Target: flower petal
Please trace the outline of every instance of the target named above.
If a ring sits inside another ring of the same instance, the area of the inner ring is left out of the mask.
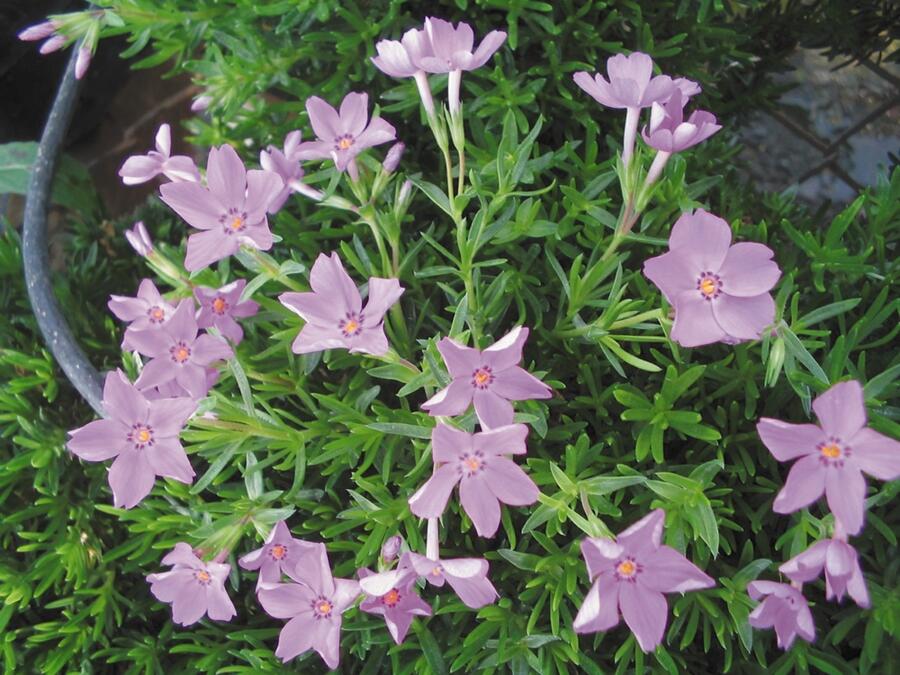
[[[210,619],[222,621],[228,621],[236,615],[236,610],[224,587],[217,584],[210,584],[206,589],[207,613]]]
[[[611,539],[607,538],[596,538],[588,537],[581,541],[581,550],[589,575],[589,579],[593,580],[602,573],[611,571],[615,563],[625,552],[624,547]]]
[[[310,284],[313,291],[321,295],[334,305],[335,311],[340,317],[349,312],[358,314],[361,309],[361,298],[357,288],[343,266],[340,259],[336,253],[332,253],[330,257],[320,253],[313,266],[310,273]]]
[[[311,126],[319,139],[324,142],[333,144],[338,137],[342,134],[342,126],[337,111],[320,97],[312,96],[306,100],[306,109],[308,113]]]
[[[830,467],[826,472],[825,492],[829,508],[836,518],[843,526],[849,535],[855,535],[862,529],[864,517],[866,486],[865,480],[859,468],[851,463],[846,463],[842,468]]]
[[[474,389],[468,379],[459,378],[452,380],[447,387],[439,391],[420,407],[433,416],[452,416],[460,414],[467,410],[472,401]]]
[[[757,432],[766,447],[776,459],[783,462],[792,460],[801,456],[816,453],[818,445],[826,439],[824,432],[817,425],[807,424],[793,424],[770,418],[761,418],[757,424]]]
[[[679,293],[689,291],[696,292],[696,285],[699,275],[703,270],[696,269],[680,252],[670,252],[645,260],[643,267],[643,274],[658,287],[670,305],[674,304],[675,300]]]
[[[457,466],[450,464],[446,464],[436,469],[431,478],[423,485],[416,492],[409,500],[410,511],[420,518],[435,518],[441,516],[446,507],[447,502],[454,486],[459,482],[460,476]]]
[[[729,336],[742,340],[758,339],[766,328],[774,323],[775,315],[775,304],[771,295],[767,293],[751,297],[738,297],[724,293],[719,297],[711,302],[714,318],[719,325]]]
[[[538,378],[518,366],[513,367],[497,372],[495,376],[495,381],[490,385],[490,390],[505,399],[512,400],[546,399],[552,397],[552,390]]]
[[[861,470],[883,481],[895,480],[900,474],[900,443],[869,428],[862,428],[850,441],[854,460]]]
[[[368,285],[368,298],[363,313],[365,326],[376,326],[381,324],[384,316],[388,309],[398,301],[405,289],[401,287],[397,279],[389,279],[370,277]]]
[[[468,66],[467,70],[473,70],[480,67],[485,64],[490,57],[501,47],[507,36],[504,31],[493,30],[484,37],[474,53],[471,61]]]
[[[514,417],[514,412],[511,403],[491,390],[475,389],[472,393],[472,398],[477,416],[482,427],[488,430],[512,424]],[[471,386],[466,382],[467,387],[472,391]]]
[[[719,271],[724,291],[730,295],[742,297],[750,297],[769,292],[775,286],[782,273],[776,263],[770,259],[775,255],[770,248],[761,244],[752,242],[740,242],[730,247]]]
[[[301,330],[292,344],[292,351],[296,354],[310,353],[339,348],[348,349],[348,343],[338,328],[326,328],[307,323]]]
[[[275,196],[277,196],[284,186],[283,180],[276,173],[263,170],[248,170],[247,175],[247,194],[244,208],[247,213],[248,223],[255,224],[261,221]]]
[[[181,592],[174,598],[172,607],[173,611],[173,622],[185,626],[191,625],[197,622],[206,614],[207,604],[206,589],[192,575],[191,580],[183,585]]]
[[[698,209],[692,213],[683,213],[673,226],[669,240],[670,250],[679,252],[698,272],[706,271],[715,273],[719,271],[727,255],[732,238],[731,228],[726,221],[702,209]]]
[[[366,93],[350,92],[343,98],[339,112],[341,131],[342,134],[349,134],[355,137],[360,135],[366,127],[366,123],[368,119],[368,97]]]
[[[820,575],[825,564],[827,550],[831,544],[831,540],[823,540],[817,542],[799,554],[784,563],[779,567],[779,571],[793,581],[801,583],[806,583],[815,579]]]
[[[529,334],[529,329],[524,326],[517,326],[481,353],[484,364],[489,366],[495,371],[502,371],[517,365],[522,359],[522,351]]]
[[[825,490],[826,468],[821,465],[817,455],[808,455],[798,460],[791,468],[784,486],[775,498],[772,508],[776,513],[787,514],[809,505],[820,497]]]
[[[663,509],[657,508],[619,534],[616,538],[616,542],[624,548],[626,553],[636,557],[648,555],[660,547],[666,514]]]
[[[108,416],[121,422],[129,427],[136,422],[145,422],[148,417],[150,407],[148,402],[136,386],[129,381],[121,370],[108,372],[105,381],[103,395],[104,409]]]
[[[846,443],[855,436],[857,432],[866,426],[867,418],[863,391],[859,381],[851,380],[835,384],[813,401],[812,405],[821,426],[827,434],[834,436]]]
[[[156,475],[170,478],[188,484],[192,483],[195,473],[181,444],[177,439],[163,439],[156,442],[144,451],[147,461]]]
[[[310,610],[310,604],[316,597],[316,593],[311,589],[303,585],[295,583],[278,583],[258,589],[257,598],[260,604],[269,615],[275,618],[292,618]]]
[[[484,473],[484,481],[492,493],[499,501],[509,505],[518,506],[530,505],[537,501],[540,491],[532,479],[518,466],[510,460],[503,457],[495,457],[487,461]]]
[[[634,634],[642,650],[646,653],[653,651],[662,641],[667,621],[667,604],[663,594],[648,588],[639,583],[619,583],[619,605],[625,622]]]
[[[455,462],[463,452],[467,452],[473,448],[476,440],[480,438],[481,434],[470,434],[446,424],[440,423],[434,427],[431,437],[433,461],[438,462]]]
[[[597,580],[593,583],[580,608],[574,621],[573,627],[576,633],[582,634],[608,630],[619,624],[619,612],[618,608],[619,596],[619,583],[608,578]]]
[[[308,613],[291,618],[282,629],[280,633],[275,655],[285,662],[312,648],[316,625],[317,621],[313,618],[312,613]]]
[[[191,361],[205,367],[217,361],[226,360],[232,357],[233,353],[231,348],[222,338],[213,336],[208,334],[198,336],[192,347]]]
[[[460,502],[465,511],[472,521],[479,535],[483,537],[490,537],[494,536],[498,528],[500,520],[500,507],[499,502],[488,487],[486,479],[480,476],[464,477],[460,482]]]
[[[110,419],[102,419],[93,421],[78,429],[69,432],[70,438],[67,443],[68,449],[80,458],[87,461],[102,461],[118,455],[125,446],[129,428],[118,421]]]
[[[444,578],[464,604],[473,609],[477,609],[493,602],[498,596],[496,589],[487,577],[483,575],[479,575],[468,577],[460,577],[446,571]]]
[[[720,341],[727,337],[726,333],[716,321],[712,311],[711,302],[705,300],[694,290],[679,293],[675,301],[675,316],[670,338],[684,347],[696,347]]]
[[[198,229],[204,230],[221,229],[220,217],[226,213],[227,209],[221,202],[206,189],[197,183],[191,182],[172,182],[161,185],[159,189],[161,200],[171,208],[190,225]]]
[[[474,348],[465,346],[446,336],[437,343],[437,348],[441,355],[452,378],[471,378],[474,371],[486,364],[479,350]]]
[[[679,552],[668,546],[662,545],[646,558],[644,573],[640,576],[640,582],[650,589],[666,593],[679,593],[711,587],[715,585],[715,581]]]
[[[131,448],[126,448],[118,456],[111,466],[108,473],[108,480],[114,496],[114,505],[119,508],[131,509],[147,496],[153,487],[155,478],[155,474],[153,469],[142,452]]]
[[[207,182],[211,193],[224,205],[235,206],[243,203],[247,186],[246,171],[243,163],[234,148],[229,145],[225,144],[218,148],[214,147],[210,149],[207,166]]]
[[[184,264],[189,273],[201,270],[213,263],[236,253],[239,247],[237,238],[225,235],[220,229],[216,229],[193,234],[188,238],[186,254]]]
[[[525,454],[527,450],[525,443],[529,430],[526,424],[510,424],[474,434],[471,438],[471,445],[473,449],[481,451],[487,455]]]
[[[345,317],[336,310],[334,305],[326,296],[313,292],[284,292],[279,297],[279,301],[286,307],[300,316],[306,321],[322,327],[334,328]]]

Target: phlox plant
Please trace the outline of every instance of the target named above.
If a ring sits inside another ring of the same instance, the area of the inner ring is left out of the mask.
[[[509,44],[499,28],[478,36],[468,23],[425,17],[398,37],[377,40],[370,67],[407,83],[421,108],[402,125],[377,109],[377,89],[306,98],[294,129],[252,157],[225,143],[210,148],[204,167],[172,149],[170,127],[162,125],[148,154],[124,158],[120,175],[125,186],[158,180],[160,198],[187,239],[184,248],[163,244],[143,221],[125,234],[154,276],[110,298],[109,309],[121,323],[122,365],[106,374],[102,416],[68,432],[72,461],[108,462],[109,493],[96,493],[97,509],[137,523],[142,509],[153,509],[156,562],[132,590],[158,599],[153,610],[188,633],[210,624],[247,632],[238,663],[257,672],[284,663],[372,672],[487,668],[601,672],[612,662],[641,670],[647,658],[667,672],[720,672],[734,666],[734,634],[744,655],[766,661],[751,630],[774,628],[778,647],[803,651],[846,594],[864,611],[873,604],[864,561],[848,539],[865,533],[867,507],[888,507],[900,469],[900,448],[879,399],[898,367],[867,376],[866,367],[820,366],[796,334],[795,253],[768,243],[766,227],[749,227],[682,193],[670,218],[644,226],[646,213],[666,202],[691,166],[691,153],[728,125],[697,105],[703,84],[671,72],[641,51],[619,54],[571,77],[577,105],[621,111],[624,132],[604,177],[581,176],[584,192],[561,207],[606,211],[605,186],[618,182],[619,215],[586,225],[519,231],[528,211],[561,214],[535,143],[544,121],[535,119],[523,140],[512,112],[503,120],[495,153],[472,142],[478,102],[463,85]],[[745,524],[725,500],[731,481],[756,479],[768,489],[782,481],[770,456],[792,465],[774,501],[755,500],[755,512],[798,519],[789,557],[780,567],[753,554]],[[792,414],[789,422],[760,414],[759,390],[777,386],[779,409],[816,413],[818,426]],[[408,167],[405,134],[427,134],[433,153],[430,163]],[[703,641],[722,645],[711,663],[682,653],[703,618]],[[296,249],[294,207],[326,217]],[[70,24],[53,19],[22,36],[49,38]],[[839,303],[799,309],[828,319],[846,311]],[[612,435],[615,416],[635,427]],[[463,642],[455,647],[443,634],[450,626]],[[702,401],[722,398],[710,415]],[[737,427],[736,444],[719,443]],[[480,650],[503,644],[480,662]],[[546,249],[526,240],[546,236]]]

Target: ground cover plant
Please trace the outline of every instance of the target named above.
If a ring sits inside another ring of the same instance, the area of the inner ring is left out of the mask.
[[[3,466],[13,521],[31,525],[2,535],[28,541],[2,572],[4,656],[13,669],[45,642],[55,650],[35,657],[41,669],[270,671],[338,667],[354,672],[444,672],[462,670],[749,672],[762,668],[858,672],[889,668],[897,616],[894,496],[898,465],[895,418],[897,301],[893,294],[900,173],[886,178],[823,227],[778,196],[754,207],[717,174],[734,154],[726,139],[728,103],[717,109],[715,63],[725,55],[675,57],[688,33],[660,47],[638,13],[607,19],[642,36],[627,46],[603,41],[595,22],[579,22],[579,39],[548,47],[540,32],[559,34],[540,3],[493,23],[490,8],[472,8],[475,28],[389,9],[386,20],[366,25],[351,8],[336,13],[358,30],[317,33],[309,28],[332,17],[328,5],[269,4],[155,9],[130,1],[47,25],[26,37],[67,30],[87,55],[100,34],[129,31],[137,45],[158,39],[155,55],[189,57],[202,35],[214,36],[196,69],[207,90],[195,106],[212,114],[195,122],[196,141],[211,148],[199,168],[163,126],[145,155],[123,159],[123,182],[160,181],[160,201],[125,235],[147,266],[145,279],[112,290],[106,333],[123,344],[120,357],[106,348],[105,417],[45,433],[20,414],[7,418],[23,452]],[[47,380],[47,361],[5,350],[5,366],[41,374],[9,381],[8,406]],[[528,48],[566,53],[565,65],[514,66]],[[26,507],[20,465],[37,466],[39,499]],[[334,40],[341,67],[332,67],[320,43]],[[44,606],[41,599],[53,585],[71,592]],[[223,45],[247,67],[217,56]],[[259,33],[228,34],[256,21]],[[281,102],[256,96],[272,86]],[[22,570],[54,569],[45,580]],[[288,51],[302,31],[305,49]]]

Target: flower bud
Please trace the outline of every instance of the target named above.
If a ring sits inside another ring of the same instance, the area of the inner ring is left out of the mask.
[[[137,221],[131,230],[125,230],[125,236],[132,248],[141,256],[146,257],[153,249],[152,241],[147,230],[142,221]]]
[[[206,110],[212,101],[212,97],[207,95],[201,95],[194,100],[190,108],[192,112],[201,112]]]
[[[40,46],[39,52],[44,55],[54,52],[65,46],[66,40],[65,36],[57,34],[51,37]]]
[[[18,34],[18,38],[23,41],[34,41],[41,40],[48,38],[56,32],[58,25],[54,22],[50,20],[28,27],[23,30]]]
[[[75,75],[76,79],[82,79],[89,67],[92,57],[92,51],[88,46],[82,45],[78,51],[75,68]]]
[[[396,170],[399,164],[405,149],[405,144],[401,142],[396,142],[389,150],[384,160],[383,165],[384,171],[390,174]]]
[[[396,558],[400,550],[403,540],[401,536],[396,535],[387,539],[384,543],[381,550],[381,557],[386,562],[390,562]]]

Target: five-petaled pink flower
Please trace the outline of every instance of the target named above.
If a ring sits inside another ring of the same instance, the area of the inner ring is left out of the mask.
[[[856,535],[863,527],[866,486],[862,471],[880,480],[893,480],[900,476],[900,443],[868,428],[863,389],[857,381],[846,381],[833,386],[814,400],[812,405],[820,424],[792,424],[769,418],[761,418],[757,425],[757,430],[763,442],[777,460],[784,462],[800,458],[791,468],[784,486],[775,499],[772,509],[778,513],[791,513],[816,501],[824,492],[831,511],[847,533]]]
[[[551,388],[517,365],[522,360],[522,350],[529,333],[528,327],[518,326],[491,346],[483,350],[464,346],[449,338],[444,338],[436,345],[442,355],[452,380],[448,386],[438,392],[421,406],[433,416],[452,416],[465,412],[473,401],[478,418],[483,428],[490,429],[511,424],[515,415],[510,401],[551,398]]]
[[[159,601],[172,604],[174,622],[184,626],[190,625],[198,621],[205,615],[214,620],[228,621],[236,615],[236,610],[228,595],[224,585],[230,571],[230,565],[214,561],[206,562],[197,557],[188,543],[180,542],[162,560],[162,564],[173,566],[171,571],[147,575],[146,579],[151,583],[151,592]]]
[[[300,354],[340,348],[377,355],[386,353],[389,348],[383,325],[384,314],[397,301],[404,291],[398,280],[370,277],[368,285],[368,299],[364,309],[359,291],[343,266],[336,252],[329,257],[323,253],[317,258],[310,272],[310,285],[313,291],[303,293],[287,292],[278,296],[282,304],[302,317],[306,322],[292,345],[293,352]]]
[[[430,616],[432,612],[431,607],[423,601],[415,590],[416,572],[411,568],[406,560],[401,560],[397,570],[376,574],[365,568],[359,570],[360,586],[368,597],[359,605],[362,611],[383,616],[390,633],[397,644],[402,643],[408,631],[414,616]]]
[[[194,294],[200,306],[197,321],[199,328],[205,329],[214,326],[227,338],[235,344],[241,343],[243,336],[243,330],[235,319],[253,316],[257,313],[259,304],[252,300],[241,301],[241,296],[246,285],[246,280],[240,279],[218,289],[197,286],[194,290]]]
[[[314,96],[307,99],[306,106],[310,121],[318,140],[300,143],[294,155],[297,159],[332,159],[339,171],[344,171],[355,157],[365,149],[394,140],[396,136],[396,130],[392,125],[379,117],[368,120],[367,94],[351,92],[344,97],[339,112],[322,99]]]
[[[669,240],[669,252],[645,261],[643,272],[660,290],[676,311],[670,338],[686,347],[694,347],[720,341],[734,342],[759,338],[762,331],[774,322],[775,304],[769,292],[780,278],[780,270],[772,258],[773,250],[759,243],[743,242],[732,245],[732,230],[724,220],[702,209],[698,209],[693,213],[684,213],[673,226]]]
[[[498,595],[493,585],[487,577],[489,565],[484,558],[432,559],[416,553],[409,552],[409,564],[415,571],[418,576],[424,579],[430,584],[441,587],[447,582],[463,603],[474,610],[494,602]]]
[[[809,642],[814,641],[815,633],[813,618],[806,600],[800,591],[787,584],[768,581],[752,581],[747,588],[749,595],[755,600],[763,600],[749,615],[749,624],[755,628],[775,628],[778,646],[786,651],[791,647],[797,635]]]
[[[283,186],[281,190],[271,201],[267,211],[272,214],[277,213],[284,205],[290,194],[297,192],[318,201],[324,197],[323,193],[306,184],[302,180],[304,173],[298,154],[301,137],[301,131],[292,131],[285,137],[283,151],[271,145],[267,149],[260,152],[260,164],[263,169],[277,174],[283,180]]]
[[[296,581],[301,581],[309,568],[318,565],[321,545],[308,542],[294,538],[284,521],[278,521],[271,530],[263,546],[241,557],[238,562],[241,567],[248,570],[259,570],[258,586],[280,582],[283,573]]]
[[[441,516],[454,486],[459,484],[460,502],[481,536],[490,538],[496,533],[500,520],[500,502],[518,507],[534,503],[540,491],[526,473],[506,455],[526,453],[525,439],[529,428],[523,424],[514,424],[479,433],[470,434],[444,424],[437,424],[432,433],[433,458],[436,466],[433,476],[409,499],[411,512],[422,518],[436,518]]]
[[[217,361],[230,358],[233,354],[231,349],[223,339],[206,334],[198,335],[198,325],[195,317],[193,300],[187,299],[181,301],[169,321],[160,328],[134,332],[130,336],[130,342],[136,350],[152,359],[144,365],[136,384],[141,389],[160,386],[174,381],[186,390],[192,398],[201,399],[208,393],[207,367]]]
[[[129,323],[121,343],[122,348],[129,351],[136,349],[130,342],[130,336],[139,331],[158,329],[169,320],[174,313],[175,307],[164,299],[151,279],[142,279],[135,297],[112,295],[108,304],[110,311],[118,318]]]
[[[108,480],[113,493],[115,506],[128,509],[138,504],[151,490],[157,475],[190,484],[195,474],[178,437],[186,421],[195,410],[196,404],[188,398],[167,398],[149,401],[119,370],[107,373],[103,395],[103,405],[106,417],[69,432],[68,449],[85,461],[101,461],[115,457],[108,474]]]
[[[667,621],[667,604],[664,593],[680,593],[714,586],[714,581],[675,549],[661,544],[665,515],[663,509],[656,509],[620,534],[615,540],[607,538],[587,538],[582,543],[582,552],[593,584],[573,622],[576,633],[589,633],[608,630],[619,623],[619,611],[644,652],[651,652],[662,641]]]
[[[202,269],[214,262],[235,254],[242,244],[262,250],[271,248],[273,241],[266,217],[266,212],[271,202],[283,187],[282,179],[273,172],[261,170],[246,170],[243,163],[231,146],[226,145],[210,150],[207,166],[207,189],[194,182],[173,182],[160,185],[161,199],[192,226],[203,231],[191,235],[188,240],[185,267],[192,272]]]
[[[170,181],[200,182],[200,173],[191,157],[180,155],[171,156],[171,133],[170,126],[164,122],[158,129],[155,140],[156,150],[149,152],[145,155],[136,155],[128,158],[118,172],[125,185],[134,185],[146,182],[161,174],[165,175]]]
[[[275,654],[285,662],[312,648],[319,653],[329,668],[336,668],[339,664],[339,645],[342,614],[353,604],[360,592],[359,582],[352,580],[333,578],[324,544],[318,544],[319,562],[310,567],[302,583],[282,583],[263,586],[258,591],[258,600],[268,614],[276,618],[290,619],[281,631]]]
[[[868,608],[871,603],[856,551],[852,545],[839,539],[827,539],[815,543],[805,551],[781,565],[778,569],[794,582],[805,583],[817,579],[824,567],[826,579],[826,599],[840,602],[847,592],[861,608]]]

